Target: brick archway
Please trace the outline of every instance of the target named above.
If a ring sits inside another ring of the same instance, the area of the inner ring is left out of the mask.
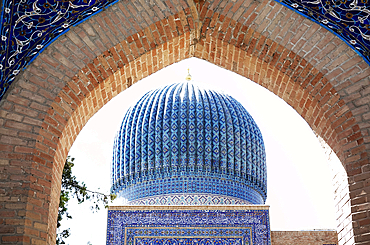
[[[343,223],[342,237],[354,233],[357,245],[366,240],[370,227],[366,177],[370,176],[369,162],[369,80],[370,70],[368,65],[344,43],[326,30],[274,2],[265,0],[261,2],[251,1],[207,2],[203,4],[182,1],[172,5],[169,1],[160,2],[151,9],[143,3],[120,2],[69,31],[50,46],[33,62],[12,86],[0,104],[1,146],[0,165],[3,180],[0,184],[2,228],[0,232],[1,242],[52,244],[55,237],[57,206],[60,188],[61,170],[70,147],[81,129],[90,117],[113,97],[137,81],[175,62],[190,57],[200,58],[249,78],[273,92],[290,104],[335,151],[345,166],[350,182],[351,200],[353,224]]]

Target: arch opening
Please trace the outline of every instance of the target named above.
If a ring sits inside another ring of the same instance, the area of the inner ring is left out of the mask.
[[[183,6],[176,10],[162,11],[162,18],[149,20],[150,26],[134,26],[128,35],[112,36],[120,31],[107,22],[107,16],[120,14],[121,10],[113,7],[72,29],[35,59],[9,90],[4,101],[0,102],[2,133],[0,140],[3,148],[1,161],[7,177],[2,192],[9,196],[4,199],[7,212],[14,214],[19,225],[11,225],[9,230],[18,240],[53,243],[55,232],[56,207],[59,192],[58,185],[64,160],[75,138],[90,117],[113,97],[136,81],[170,64],[189,57],[198,57],[249,78],[272,91],[290,104],[333,149],[346,167],[351,189],[351,203],[353,223],[346,227],[356,238],[356,242],[366,241],[369,228],[367,185],[369,168],[368,141],[368,98],[369,66],[344,43],[322,28],[301,18],[296,14],[270,1],[255,3],[245,2],[241,8],[230,8],[230,15],[224,15],[227,7],[216,8],[208,3]],[[20,199],[23,209],[12,208],[13,201]],[[13,175],[12,168],[19,170],[23,174]],[[25,229],[23,234],[14,234],[17,229]],[[93,39],[99,46],[88,46]],[[7,233],[0,238],[5,239],[11,236]],[[77,60],[75,54],[84,58]],[[103,24],[97,27],[96,21]],[[99,28],[106,28],[106,33]],[[9,221],[14,218],[4,218]]]
[[[265,140],[267,155],[268,187],[269,187],[267,204],[270,205],[271,230],[295,230],[336,229],[331,184],[331,175],[321,148],[313,133],[305,121],[288,105],[272,93],[258,85],[236,74],[194,57],[169,66],[136,83],[127,90],[116,96],[91,118],[77,138],[69,153],[76,158],[77,175],[82,177],[86,183],[90,183],[97,188],[97,178],[103,178],[106,184],[103,189],[109,192],[109,173],[111,157],[113,146],[113,138],[120,125],[124,112],[146,92],[159,87],[184,80],[189,67],[194,81],[203,85],[219,91],[223,91],[231,95],[243,104],[260,126]],[[81,215],[81,222],[93,224],[89,231],[95,226],[94,234],[100,234],[100,243],[105,241],[105,224],[97,228],[92,216],[90,223],[86,221],[86,215]],[[87,179],[86,169],[92,167],[97,168],[95,174]],[[71,220],[78,234],[83,234],[84,229],[78,230],[77,220]],[[86,214],[87,204],[83,207],[77,207],[80,213]],[[105,216],[99,213],[99,223],[107,221]],[[122,200],[118,200],[114,205],[122,205]],[[88,242],[76,239],[72,242]],[[297,123],[305,126],[296,127]],[[313,148],[311,144],[317,144]],[[71,222],[67,225],[71,227]]]

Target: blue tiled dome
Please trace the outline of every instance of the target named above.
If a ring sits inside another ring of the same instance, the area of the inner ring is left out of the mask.
[[[206,195],[214,197],[231,197],[231,199],[240,200],[250,204],[263,204],[266,199],[266,169],[264,144],[261,133],[253,119],[242,105],[230,96],[199,87],[190,81],[167,86],[147,93],[125,114],[122,124],[115,139],[114,146],[112,169],[112,191],[118,193],[130,201],[140,200],[150,197],[162,197],[185,194],[200,194],[191,196],[192,200],[198,201]]]

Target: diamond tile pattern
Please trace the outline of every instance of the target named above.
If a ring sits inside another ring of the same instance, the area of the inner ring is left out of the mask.
[[[192,82],[184,82],[170,85],[147,93],[127,112],[115,140],[112,169],[112,192],[118,192],[130,201],[153,196],[167,195],[179,193],[186,194],[212,194],[242,199],[251,204],[263,204],[266,198],[266,162],[264,145],[261,133],[253,119],[241,104],[230,96],[203,88]]]

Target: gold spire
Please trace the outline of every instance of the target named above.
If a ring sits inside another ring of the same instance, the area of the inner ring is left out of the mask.
[[[191,81],[192,77],[191,77],[189,69],[188,70],[188,74],[185,79],[187,81]]]

